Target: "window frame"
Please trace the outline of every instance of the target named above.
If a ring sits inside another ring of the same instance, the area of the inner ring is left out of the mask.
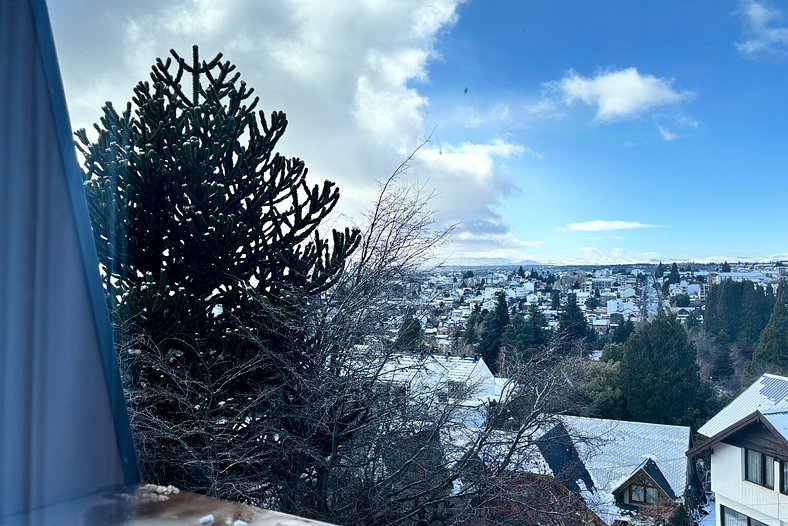
[[[788,495],[788,461],[782,460],[782,458],[779,462],[779,478],[780,476],[779,485],[779,492],[784,495]]]
[[[757,450],[748,448],[744,448],[744,480],[772,490],[775,489],[774,470],[774,464],[775,458]],[[755,455],[759,455],[760,468],[757,476],[758,480],[753,480],[750,476],[750,453]]]
[[[650,505],[657,504],[660,499],[660,492],[658,487],[654,484],[644,475],[640,475],[637,479],[630,484],[627,489],[629,496],[629,502],[636,505]],[[641,488],[643,499],[639,500],[634,497],[635,488]],[[656,499],[653,501],[649,501],[649,489],[656,490]]]
[[[768,526],[768,525],[734,509],[721,504],[720,505],[720,518],[722,526],[731,526],[730,524],[726,524],[727,513],[738,516],[736,518],[745,522],[746,526]]]

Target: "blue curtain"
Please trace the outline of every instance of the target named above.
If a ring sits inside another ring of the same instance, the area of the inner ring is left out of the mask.
[[[45,0],[0,0],[0,518],[138,480],[136,461],[112,345],[110,326],[102,294],[87,210],[74,148]]]

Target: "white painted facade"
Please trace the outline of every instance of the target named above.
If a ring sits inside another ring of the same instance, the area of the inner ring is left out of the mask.
[[[775,489],[770,489],[748,481],[744,480],[744,449],[723,443],[715,444],[711,460],[711,484],[716,496],[716,526],[722,526],[722,514],[719,506],[724,506],[746,515],[751,518],[771,526],[788,526],[788,495],[784,495],[779,492],[779,461],[774,461]]]

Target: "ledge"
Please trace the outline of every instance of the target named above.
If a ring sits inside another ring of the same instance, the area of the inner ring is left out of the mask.
[[[235,502],[226,501],[193,493],[179,491],[175,488],[146,484],[112,490],[32,511],[23,515],[0,518],[0,525],[39,525],[52,524],[96,526],[188,526],[264,526],[332,526],[326,523],[280,513]]]

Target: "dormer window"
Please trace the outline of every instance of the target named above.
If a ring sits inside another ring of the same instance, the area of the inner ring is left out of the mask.
[[[657,502],[659,497],[659,492],[656,486],[653,485],[650,480],[643,476],[639,476],[629,487],[630,495],[630,502],[637,504],[653,504]]]
[[[745,480],[770,488],[774,488],[774,458],[763,453],[749,449],[745,449]]]

